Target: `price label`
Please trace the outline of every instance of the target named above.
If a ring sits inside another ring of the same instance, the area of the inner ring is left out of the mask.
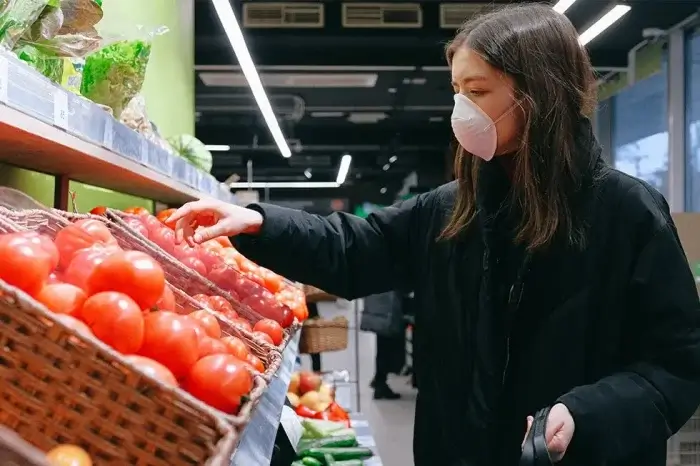
[[[374,439],[372,436],[358,436],[357,438],[357,442],[360,446],[368,448],[372,448],[376,446]]]
[[[9,64],[7,58],[4,56],[0,55],[0,102],[7,103],[8,101],[9,72]]]
[[[54,94],[54,124],[59,127],[63,129],[67,129],[68,125],[68,97],[67,93],[59,89],[57,89]]]
[[[364,428],[369,426],[369,425],[368,421],[364,420],[351,420],[351,427],[356,428]]]

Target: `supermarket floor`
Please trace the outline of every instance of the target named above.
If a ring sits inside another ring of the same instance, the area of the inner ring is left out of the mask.
[[[355,389],[359,387],[359,410],[365,415],[373,430],[375,440],[384,466],[413,466],[412,447],[413,425],[416,391],[412,389],[407,378],[397,376],[389,381],[391,387],[402,395],[402,399],[390,401],[386,400],[374,401],[372,397],[372,390],[369,385],[374,373],[375,335],[368,333],[360,332],[357,346],[354,337],[354,310],[350,303],[340,302],[336,303],[320,303],[319,314],[326,319],[341,315],[347,317],[350,322],[349,348],[345,351],[326,354],[322,356],[322,371],[347,370],[352,380],[358,380],[357,385],[352,385],[347,396],[355,409],[357,401]],[[310,360],[308,356],[302,356],[302,365],[306,368],[310,368]],[[356,354],[359,358],[359,377],[356,377]]]

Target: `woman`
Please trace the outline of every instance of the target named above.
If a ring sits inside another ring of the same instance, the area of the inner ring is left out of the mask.
[[[456,181],[362,219],[340,212],[324,218],[265,204],[240,207],[204,200],[184,206],[173,217],[178,220],[177,237],[199,242],[217,235],[235,235],[242,254],[289,277],[350,299],[393,289],[415,289],[420,344],[416,349],[420,391],[416,405],[414,453],[415,465],[517,465],[529,415],[551,405],[546,428],[547,446],[553,461],[566,466],[665,466],[666,439],[683,425],[700,403],[700,308],[697,291],[664,198],[645,183],[608,167],[603,161],[588,118],[595,103],[595,80],[586,51],[579,44],[576,30],[566,18],[545,6],[531,4],[501,10],[466,23],[446,50],[456,97],[451,126],[461,147],[455,161]],[[188,225],[200,212],[214,212],[219,218],[217,225],[194,233]]]

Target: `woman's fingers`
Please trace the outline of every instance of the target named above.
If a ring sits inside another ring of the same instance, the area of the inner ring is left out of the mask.
[[[220,206],[221,202],[219,201],[208,199],[204,199],[196,201],[190,202],[177,209],[167,220],[167,222],[176,222],[186,217],[192,217],[203,212],[212,211],[216,213],[220,213]]]
[[[207,227],[198,229],[195,233],[193,239],[195,243],[200,243],[222,236],[228,236],[228,234],[233,232],[227,231],[224,221],[220,221],[214,225]]]

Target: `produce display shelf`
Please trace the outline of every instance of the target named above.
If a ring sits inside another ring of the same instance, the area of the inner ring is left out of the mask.
[[[180,157],[173,155],[116,120],[97,105],[56,85],[8,53],[0,51],[0,161],[24,168],[55,175],[62,175],[70,179],[167,203],[176,204],[204,197],[212,197],[233,203],[233,195],[212,176],[196,168]]]
[[[372,431],[367,420],[362,413],[353,413],[350,415],[351,419],[351,426],[355,431],[359,445],[371,449],[374,453],[373,457],[364,461],[364,466],[382,466],[383,464],[379,455]]]
[[[283,358],[281,366],[277,373],[270,383],[266,391],[254,411],[251,419],[242,434],[239,445],[231,460],[231,466],[270,466],[274,445],[287,392],[298,354],[298,347],[300,331],[295,336],[291,339],[283,353]]]

